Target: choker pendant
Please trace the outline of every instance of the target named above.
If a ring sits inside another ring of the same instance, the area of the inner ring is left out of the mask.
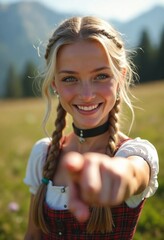
[[[107,130],[108,132],[109,126],[109,120],[106,120],[108,121],[103,124],[97,127],[89,129],[80,129],[75,126],[73,122],[72,124],[74,132],[78,137],[80,143],[84,143],[86,140],[86,138],[94,137],[102,134],[106,132]]]
[[[84,137],[83,136],[83,130],[80,130],[79,142],[82,143],[86,142],[85,141]]]

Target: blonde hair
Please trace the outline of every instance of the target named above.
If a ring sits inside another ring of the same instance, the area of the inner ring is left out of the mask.
[[[54,32],[48,43],[45,55],[45,58],[47,62],[47,68],[45,72],[44,80],[42,89],[43,95],[47,101],[47,111],[43,122],[45,126],[51,111],[51,85],[55,74],[56,61],[58,50],[64,45],[74,43],[81,40],[95,40],[101,43],[106,51],[110,61],[110,66],[114,76],[119,85],[119,95],[117,98],[115,105],[109,114],[109,141],[107,155],[113,156],[116,150],[116,147],[118,143],[118,118],[120,99],[122,99],[128,106],[131,110],[133,116],[133,108],[130,99],[128,95],[129,87],[133,82],[133,77],[134,73],[130,59],[127,51],[126,51],[120,35],[110,24],[96,17],[74,17],[62,22]],[[57,110],[57,117],[55,123],[55,130],[52,135],[52,140],[43,170],[43,177],[52,180],[55,172],[58,166],[60,150],[61,150],[61,145],[62,133],[66,124],[65,118],[67,114],[59,102]],[[93,207],[90,218],[88,222],[87,232],[92,233],[95,231],[99,231],[103,233],[112,231],[113,222],[110,207],[105,207],[97,208]],[[33,212],[34,212],[34,218],[37,225],[45,232],[49,232],[49,230],[45,220],[43,211],[45,195],[47,188],[46,184],[42,183],[35,197]],[[125,69],[126,74],[122,73]]]

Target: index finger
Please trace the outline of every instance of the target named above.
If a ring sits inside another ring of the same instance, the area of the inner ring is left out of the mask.
[[[66,154],[65,154],[63,158],[63,166],[66,170],[69,176],[75,180],[77,177],[78,179],[79,174],[83,168],[84,164],[84,159],[82,155],[76,152],[70,152]]]

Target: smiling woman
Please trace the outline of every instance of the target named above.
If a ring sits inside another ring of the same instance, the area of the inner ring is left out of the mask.
[[[60,102],[65,110],[73,117],[74,123],[78,128],[83,129],[92,128],[102,124],[108,120],[108,113],[113,107],[115,103],[116,99],[116,93],[118,90],[118,82],[114,78],[111,73],[109,60],[106,52],[102,45],[98,42],[94,40],[86,40],[64,46],[59,50],[58,55],[57,62],[57,66],[55,74],[54,86],[60,97]]]
[[[100,19],[93,17],[73,17],[63,22],[54,32],[48,43],[45,56],[47,63],[47,67],[43,84],[43,95],[47,101],[47,110],[44,122],[46,122],[51,110],[52,86],[58,96],[59,103],[57,109],[57,116],[55,122],[55,129],[51,138],[43,138],[35,144],[30,156],[24,181],[30,187],[31,199],[29,222],[25,239],[66,239],[116,239],[129,240],[133,238],[138,220],[146,198],[154,194],[158,186],[157,178],[158,170],[158,158],[156,150],[152,144],[145,140],[139,138],[131,139],[119,130],[119,115],[121,101],[126,103],[133,113],[133,109],[129,96],[129,86],[133,83],[135,74],[132,68],[132,64],[119,34],[107,23]],[[63,131],[66,125],[66,112],[72,116],[72,131],[67,135],[63,135]]]

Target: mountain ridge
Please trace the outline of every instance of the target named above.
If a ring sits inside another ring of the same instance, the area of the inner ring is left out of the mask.
[[[8,4],[6,5],[1,3],[0,6],[0,65],[1,72],[0,81],[0,96],[3,94],[5,82],[5,77],[10,64],[15,64],[18,70],[20,71],[28,60],[33,60],[37,65],[40,64],[41,60],[38,56],[37,51],[37,46],[46,44],[50,34],[57,24],[66,18],[73,16],[75,14],[66,14],[52,10],[38,2],[20,2],[18,3]],[[151,36],[151,40],[152,40],[154,44],[158,44],[160,37],[160,33],[164,27],[164,6],[158,6],[145,13],[129,21],[123,22],[116,21],[112,19],[108,21],[117,28],[120,32],[124,34],[127,45],[134,47],[138,45],[141,32],[145,29],[147,29]],[[40,54],[44,55],[43,53]]]
[[[148,11],[143,13],[127,22],[123,22],[119,28],[120,28],[121,32],[125,33],[128,37],[129,39],[130,45],[135,46],[139,43],[140,39],[140,37],[137,39],[136,35],[141,35],[141,33],[145,30],[147,31],[149,35],[151,40],[154,44],[154,45],[158,45],[160,41],[160,33],[161,35],[163,28],[164,30],[164,7],[158,5]],[[136,33],[137,34],[131,34],[134,33],[134,29]]]

